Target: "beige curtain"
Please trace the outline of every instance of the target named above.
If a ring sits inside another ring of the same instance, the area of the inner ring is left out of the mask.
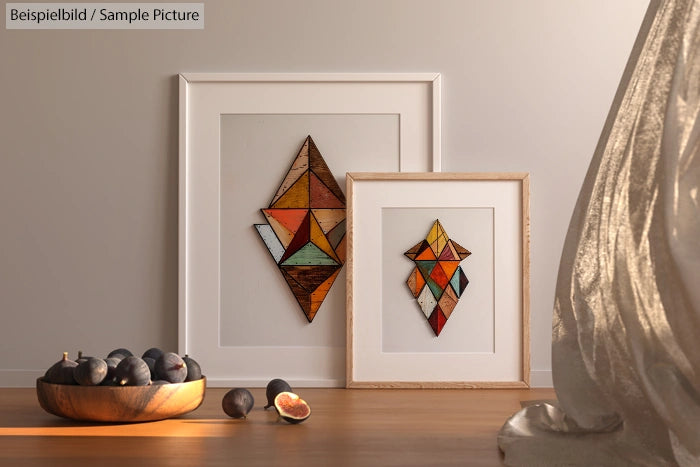
[[[700,466],[700,86],[700,0],[667,0],[652,2],[573,213],[561,261],[554,308],[552,358],[554,383],[559,403],[538,403],[525,408],[506,421],[497,439],[509,465],[647,465],[651,466],[676,465]]]

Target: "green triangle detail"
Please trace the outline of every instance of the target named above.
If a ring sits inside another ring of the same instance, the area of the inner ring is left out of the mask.
[[[421,273],[426,281],[427,282],[433,269],[438,261],[436,260],[416,260],[415,262]]]
[[[337,265],[338,263],[315,245],[313,243],[309,242],[280,264],[282,265],[287,266],[312,265]]]
[[[439,286],[432,278],[431,278],[426,281],[426,282],[436,300],[440,299],[444,290],[444,289]]]

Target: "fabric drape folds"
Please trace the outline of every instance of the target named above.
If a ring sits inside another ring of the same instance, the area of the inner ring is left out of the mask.
[[[575,207],[561,259],[554,306],[552,356],[553,376],[558,403],[537,403],[523,409],[506,422],[497,438],[508,465],[700,465],[700,19],[700,0],[663,0],[651,4]]]

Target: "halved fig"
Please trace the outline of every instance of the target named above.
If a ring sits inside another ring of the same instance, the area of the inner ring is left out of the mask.
[[[311,411],[309,405],[295,393],[289,392],[281,392],[274,398],[274,405],[281,418],[290,423],[295,424],[300,423],[309,418]]]

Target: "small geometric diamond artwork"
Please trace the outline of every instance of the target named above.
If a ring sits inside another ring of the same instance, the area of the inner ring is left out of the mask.
[[[256,228],[309,322],[312,321],[344,264],[346,239],[345,234],[345,197],[311,137],[308,135],[267,209],[261,210],[266,219],[267,224],[254,224]]]
[[[426,238],[404,253],[416,266],[409,276],[406,283],[436,336],[439,336],[447,321],[450,317],[469,282],[459,263],[472,253],[451,239],[437,219],[430,230]]]

